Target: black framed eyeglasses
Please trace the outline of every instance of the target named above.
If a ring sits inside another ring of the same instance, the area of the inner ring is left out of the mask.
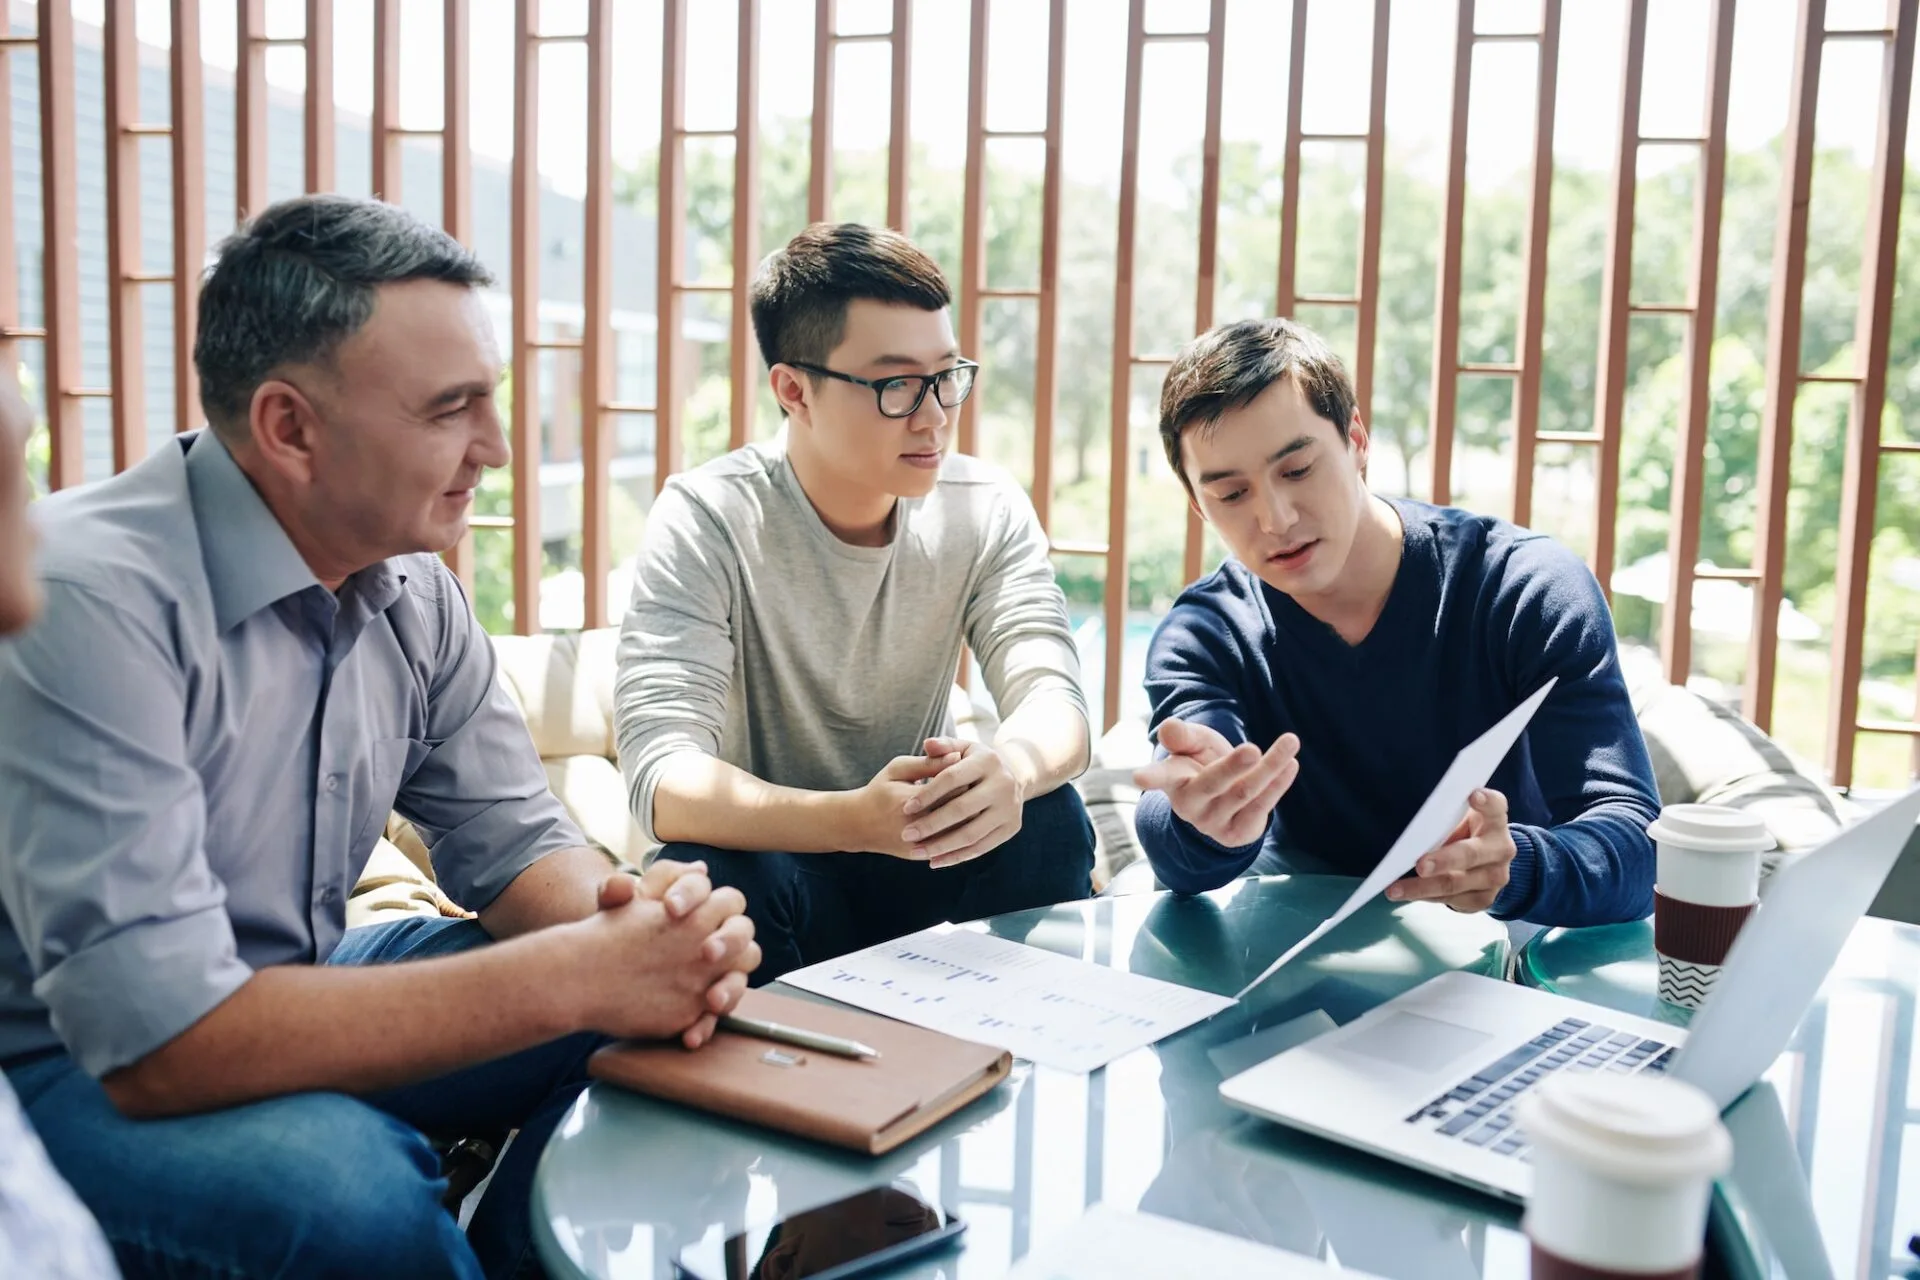
[[[946,408],[954,408],[964,402],[971,393],[979,366],[976,361],[960,360],[953,367],[931,375],[900,375],[879,379],[865,379],[820,366],[794,361],[785,362],[795,368],[872,389],[875,393],[878,410],[883,416],[894,419],[908,418],[917,413],[930,389],[934,391],[938,404]]]

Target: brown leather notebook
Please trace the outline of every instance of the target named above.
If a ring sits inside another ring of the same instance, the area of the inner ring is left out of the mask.
[[[856,1010],[754,990],[745,993],[737,1014],[854,1040],[880,1051],[879,1059],[848,1058],[722,1029],[699,1051],[687,1051],[676,1042],[626,1042],[599,1049],[589,1060],[590,1075],[653,1096],[871,1154],[883,1154],[991,1090],[1011,1072],[1009,1052]]]

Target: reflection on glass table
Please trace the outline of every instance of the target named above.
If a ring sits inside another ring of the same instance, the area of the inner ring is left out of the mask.
[[[532,1211],[542,1259],[553,1276],[664,1278],[689,1246],[707,1251],[737,1232],[876,1186],[895,1184],[952,1209],[970,1224],[961,1249],[908,1264],[888,1275],[969,1280],[1001,1277],[1029,1249],[1067,1231],[1092,1203],[1142,1209],[1392,1278],[1525,1277],[1528,1253],[1514,1207],[1243,1114],[1220,1102],[1216,1088],[1247,1036],[1263,1035],[1254,1052],[1279,1052],[1297,1018],[1303,1035],[1328,1018],[1339,1024],[1445,970],[1462,969],[1501,977],[1509,962],[1505,928],[1487,917],[1377,899],[1232,1009],[1086,1076],[1020,1064],[1003,1087],[900,1149],[876,1160],[595,1084],[566,1116],[542,1158]],[[1001,916],[988,923],[995,934],[1119,969],[1230,995],[1338,906],[1357,883],[1347,878],[1295,876],[1242,881],[1200,898],[1141,893]]]
[[[1735,1171],[1722,1182],[1712,1218],[1715,1246],[1733,1276],[1916,1277],[1920,1266],[1905,1245],[1920,1226],[1920,1066],[1915,1054],[1915,990],[1920,987],[1920,927],[1866,918],[1856,928],[1789,1046],[1755,1088],[1725,1115],[1736,1142]],[[1520,981],[1608,1007],[1685,1025],[1687,1012],[1657,1001],[1651,920],[1596,929],[1547,931],[1530,941],[1518,959]]]

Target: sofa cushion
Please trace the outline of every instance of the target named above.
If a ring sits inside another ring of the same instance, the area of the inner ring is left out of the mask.
[[[1800,852],[1820,844],[1856,815],[1856,808],[1830,791],[1811,768],[1734,711],[1686,688],[1658,682],[1634,688],[1635,711],[1652,761],[1661,804],[1700,803],[1724,805],[1754,813],[1764,821],[1782,853]]]
[[[619,861],[642,866],[659,847],[648,843],[630,812],[625,784],[618,767],[603,755],[572,755],[543,760],[550,787],[587,838]]]
[[[585,755],[614,760],[613,698],[618,632],[613,628],[601,628],[579,633],[526,636],[506,635],[491,638],[499,663],[499,678],[527,722],[538,753],[546,759]]]
[[[418,915],[433,917],[466,917],[472,914],[455,904],[411,858],[392,842],[383,838],[378,840],[366,866],[350,893],[346,907],[346,928],[353,928]]]

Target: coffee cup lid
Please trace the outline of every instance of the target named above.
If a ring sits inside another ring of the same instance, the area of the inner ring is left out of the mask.
[[[1647,830],[1653,839],[1707,852],[1756,852],[1774,849],[1775,842],[1762,819],[1755,815],[1725,806],[1705,804],[1673,804],[1664,807],[1656,821]]]
[[[1732,1143],[1710,1098],[1698,1088],[1672,1078],[1605,1074],[1554,1075],[1523,1097],[1516,1111],[1516,1122],[1532,1143],[1568,1151],[1606,1178],[1621,1182],[1656,1185],[1718,1176],[1731,1166]]]

